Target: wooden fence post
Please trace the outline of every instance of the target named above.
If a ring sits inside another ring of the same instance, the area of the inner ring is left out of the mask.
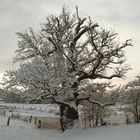
[[[7,124],[8,127],[10,123],[10,119],[12,118],[8,117]]]
[[[32,116],[31,115],[29,121],[31,124],[32,118]]]
[[[36,116],[35,119],[34,124],[36,125],[37,120]]]
[[[6,110],[3,111],[4,117],[6,113]]]
[[[41,120],[38,120],[38,128],[41,128]]]

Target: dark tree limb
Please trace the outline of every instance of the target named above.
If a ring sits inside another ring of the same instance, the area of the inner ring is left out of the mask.
[[[85,97],[83,98],[78,99],[78,102],[83,101],[87,101],[93,104],[97,105],[102,108],[104,108],[108,106],[115,105],[115,102],[113,97],[112,102],[107,103],[103,104],[100,102],[96,101],[92,99],[89,98],[91,97]]]

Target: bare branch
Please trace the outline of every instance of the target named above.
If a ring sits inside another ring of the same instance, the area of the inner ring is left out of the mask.
[[[79,99],[78,98],[78,102],[83,101],[87,101],[93,104],[97,105],[102,108],[113,105],[115,105],[115,102],[113,97],[112,102],[107,103],[103,104],[100,102],[96,101],[92,99],[89,98],[91,97],[84,97]]]

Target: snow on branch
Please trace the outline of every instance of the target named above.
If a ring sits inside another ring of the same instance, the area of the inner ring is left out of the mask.
[[[96,101],[92,99],[89,98],[91,97],[86,97],[78,99],[78,102],[83,101],[87,101],[93,104],[97,105],[102,108],[113,105],[115,105],[115,101],[113,97],[112,100],[112,102],[109,102],[104,104],[98,101]]]

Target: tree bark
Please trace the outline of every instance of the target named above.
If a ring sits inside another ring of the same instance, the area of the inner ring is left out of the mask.
[[[61,130],[64,131],[65,130],[64,125],[64,113],[65,107],[62,103],[60,106],[60,122]]]
[[[67,116],[65,116],[69,119],[74,119],[72,120],[78,119],[78,111],[77,111],[73,108],[72,107],[68,107],[67,112]]]

